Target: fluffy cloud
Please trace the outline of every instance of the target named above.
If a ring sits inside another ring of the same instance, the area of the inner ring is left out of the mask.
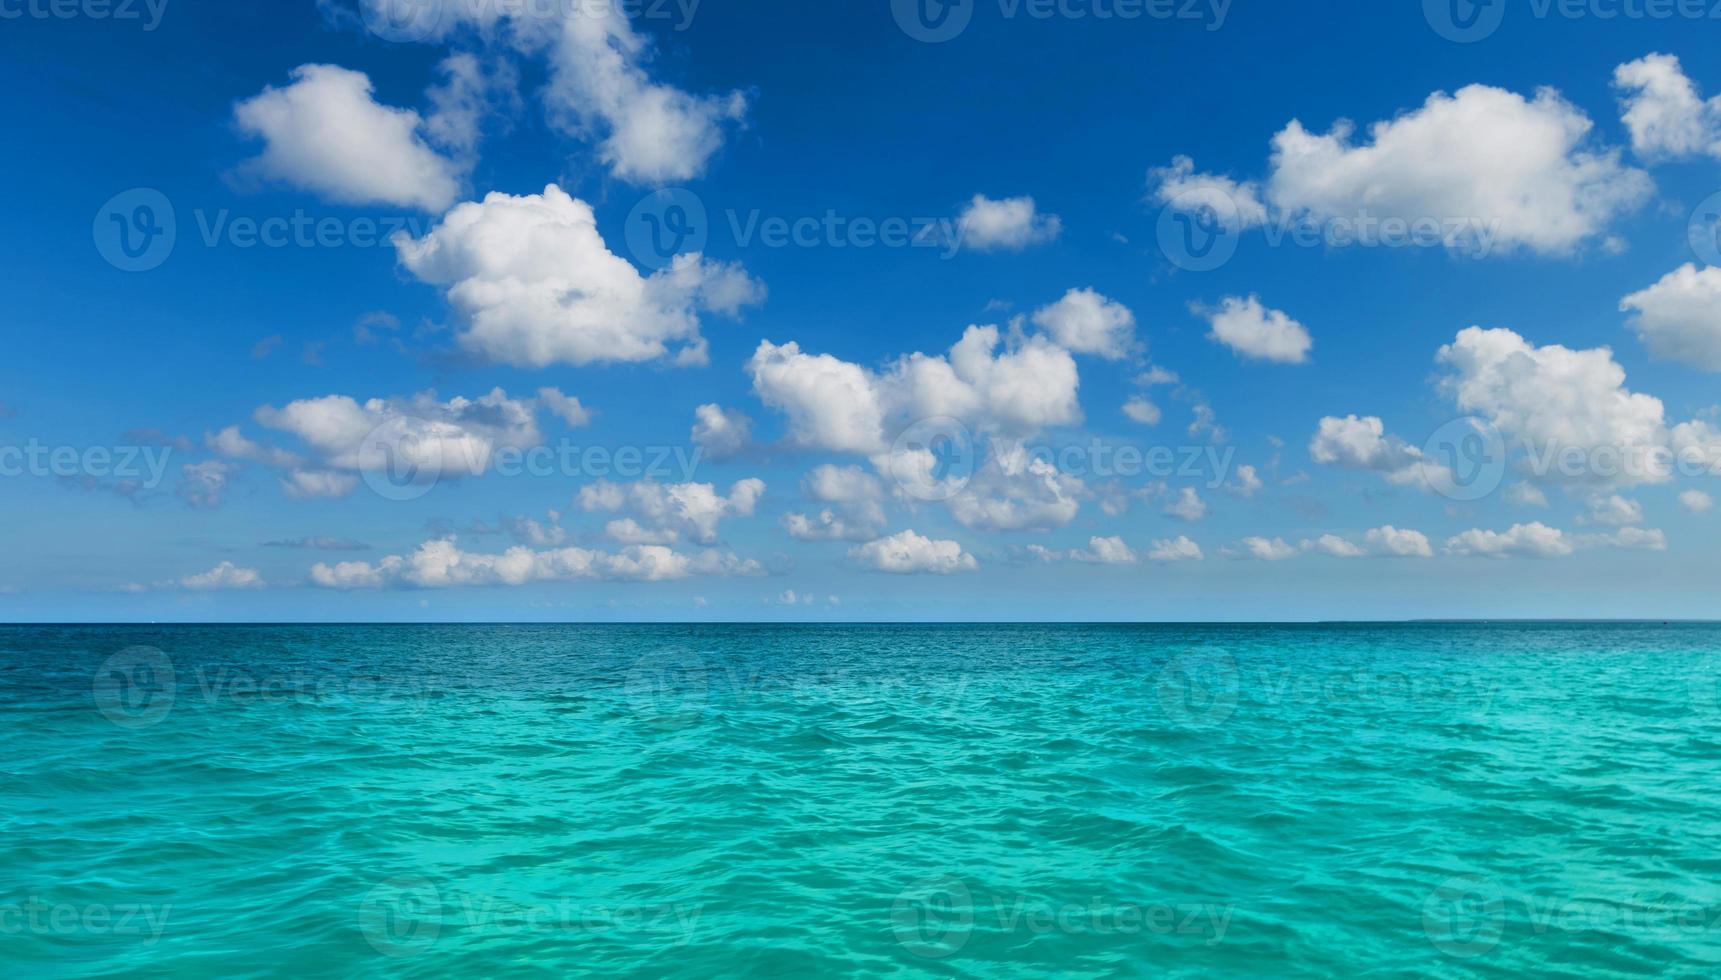
[[[568,426],[576,428],[588,425],[591,419],[591,412],[584,407],[577,397],[566,395],[558,389],[550,387],[541,387],[537,392],[539,404],[556,416],[562,419]]]
[[[432,391],[401,399],[370,399],[362,403],[342,394],[295,401],[279,408],[264,405],[253,414],[258,424],[296,436],[316,456],[316,467],[295,470],[284,479],[289,492],[302,496],[342,495],[356,485],[349,473],[356,471],[391,472],[394,476],[424,481],[486,473],[498,447],[525,447],[539,443],[533,401],[511,399],[499,387],[477,399],[458,397],[440,402]]]
[[[458,160],[464,160],[469,168],[481,135],[481,124],[493,97],[503,92],[513,98],[515,81],[512,67],[503,62],[489,75],[474,55],[457,52],[444,59],[439,68],[443,78],[442,83],[429,89],[426,94],[433,107],[424,122],[424,129],[430,141],[450,152]]]
[[[875,526],[858,523],[830,508],[825,508],[812,515],[802,512],[788,512],[781,518],[781,525],[790,536],[798,540],[812,541],[835,540],[868,541],[877,538],[878,530]]]
[[[1242,539],[1237,548],[1222,549],[1229,557],[1271,561],[1284,560],[1295,556],[1299,550],[1278,537],[1270,539],[1258,536],[1250,536]]]
[[[1183,487],[1178,493],[1175,499],[1164,508],[1164,513],[1180,520],[1194,522],[1201,520],[1207,514],[1207,506],[1193,488]]]
[[[1385,555],[1427,557],[1432,556],[1432,549],[1429,541],[1425,535],[1418,531],[1394,528],[1391,524],[1366,531],[1364,540],[1372,552]]]
[[[1324,534],[1311,542],[1304,542],[1305,549],[1313,548],[1331,556],[1345,558],[1362,557],[1367,553],[1359,546],[1336,535],[1330,534]]]
[[[1707,371],[1721,371],[1721,268],[1695,266],[1688,263],[1666,274],[1656,284],[1622,298],[1620,309],[1634,313],[1629,323],[1651,352],[1660,357],[1682,361]]]
[[[1445,549],[1448,554],[1499,558],[1512,557],[1548,558],[1569,556],[1580,549],[1597,548],[1662,551],[1667,547],[1665,534],[1661,530],[1625,527],[1606,534],[1572,535],[1537,522],[1516,524],[1503,533],[1476,528],[1447,539]]]
[[[1625,373],[1606,347],[1577,351],[1558,345],[1536,347],[1511,330],[1469,327],[1437,353],[1437,362],[1450,371],[1439,383],[1459,409],[1483,416],[1508,437],[1522,441],[1534,457],[1575,448],[1590,454],[1600,446],[1625,458],[1617,473],[1602,472],[1600,467],[1586,466],[1582,473],[1568,475],[1575,482],[1658,482],[1667,478],[1666,471],[1644,464],[1668,444],[1661,400],[1625,388]],[[1542,478],[1562,478],[1564,472],[1550,468]]]
[[[1198,544],[1186,536],[1179,536],[1175,538],[1153,540],[1148,556],[1149,560],[1159,562],[1194,560],[1202,560],[1204,556]]]
[[[1662,530],[1625,527],[1610,534],[1585,536],[1579,543],[1585,547],[1608,547],[1631,550],[1665,551],[1667,547],[1666,536]]]
[[[542,581],[593,580],[664,581],[699,575],[753,575],[763,573],[757,562],[713,550],[688,555],[660,545],[634,545],[613,553],[571,547],[540,551],[521,546],[496,555],[461,551],[453,537],[425,542],[408,556],[391,555],[374,562],[317,563],[311,570],[311,581],[318,586],[341,589],[400,587],[437,588],[460,586],[515,586]]]
[[[980,251],[1003,250],[1019,250],[1056,239],[1061,231],[1061,220],[1055,215],[1038,214],[1033,197],[1026,196],[994,200],[977,193],[965,208],[957,214],[956,224],[961,245]]]
[[[807,476],[803,485],[808,495],[814,499],[827,502],[854,503],[868,503],[880,500],[884,495],[883,486],[875,477],[854,466],[842,467],[826,464],[814,468]]]
[[[1161,410],[1144,396],[1133,396],[1126,401],[1122,408],[1123,413],[1129,418],[1141,424],[1150,426],[1158,424],[1162,417]]]
[[[842,452],[873,453],[883,449],[885,408],[878,380],[868,369],[827,354],[805,354],[794,341],[779,346],[763,340],[746,366],[755,392],[764,403],[785,413],[789,419],[792,440],[801,446]]]
[[[1075,518],[1086,489],[1082,479],[1071,474],[1060,472],[1054,464],[1019,444],[996,446],[963,489],[947,501],[953,517],[968,528],[986,531],[1010,531],[1043,530],[1063,526]]]
[[[1418,531],[1386,525],[1366,531],[1360,544],[1332,534],[1325,534],[1312,541],[1304,542],[1304,549],[1317,550],[1332,556],[1346,558],[1373,556],[1390,557],[1433,557],[1432,547],[1426,535]]]
[[[719,523],[727,518],[751,516],[766,488],[763,482],[754,477],[735,482],[726,496],[718,494],[711,483],[664,484],[648,481],[620,485],[601,480],[582,488],[577,499],[580,506],[587,511],[629,511],[634,517],[612,520],[606,529],[612,538],[629,543],[671,543],[685,537],[704,545],[717,541]]]
[[[543,94],[552,124],[579,135],[601,125],[608,133],[599,145],[600,157],[620,179],[635,183],[660,184],[699,177],[724,140],[724,127],[744,119],[747,102],[739,90],[722,96],[698,96],[651,80],[643,65],[649,55],[649,41],[634,31],[621,5],[601,4],[576,16],[551,20],[551,79]]]
[[[546,56],[549,78],[542,93],[550,123],[564,132],[596,139],[598,155],[618,178],[636,183],[663,183],[699,177],[723,143],[725,127],[738,123],[746,113],[746,98],[740,91],[718,96],[698,96],[653,80],[647,70],[653,51],[649,39],[635,31],[622,4],[588,4],[569,17],[559,5],[492,3],[464,0],[426,5],[422,0],[362,0],[375,21],[421,27],[431,40],[442,40],[462,26],[474,27],[483,37],[504,40],[524,54]]]
[[[1264,484],[1253,465],[1241,464],[1236,467],[1236,481],[1225,488],[1230,492],[1244,498],[1250,498],[1262,489]]]
[[[1677,57],[1665,54],[1653,54],[1619,66],[1614,72],[1614,85],[1621,92],[1622,120],[1630,131],[1634,150],[1644,158],[1684,158],[1702,154],[1721,157],[1721,97],[1703,101],[1695,85],[1684,73]]]
[[[1527,557],[1561,557],[1574,553],[1574,545],[1561,530],[1536,522],[1516,524],[1504,532],[1481,529],[1473,529],[1447,539],[1445,550],[1450,554],[1494,557],[1520,556]]]
[[[1033,323],[1045,331],[1059,345],[1070,351],[1095,355],[1110,360],[1118,360],[1128,355],[1135,343],[1135,318],[1129,309],[1089,288],[1073,288],[1057,301],[1035,311],[1032,316]]]
[[[1095,536],[1090,538],[1088,550],[1079,550],[1072,553],[1072,558],[1077,561],[1107,564],[1135,564],[1138,560],[1136,553],[1118,536],[1103,537]]]
[[[1082,419],[1077,397],[1079,375],[1071,354],[1042,337],[1011,336],[1007,343],[996,326],[970,326],[946,356],[906,355],[880,373],[826,354],[805,354],[795,342],[778,345],[763,340],[746,366],[759,399],[788,416],[791,441],[803,447],[870,455],[885,452],[898,428],[916,420],[949,416],[981,431],[1026,434],[1047,426],[1074,424]]]
[[[743,412],[727,410],[715,403],[699,405],[695,410],[696,420],[691,432],[691,441],[712,459],[723,459],[738,455],[750,445],[752,420]]]
[[[1268,210],[1260,199],[1258,186],[1251,182],[1238,182],[1228,177],[1195,172],[1193,160],[1186,156],[1176,156],[1169,167],[1151,170],[1148,181],[1154,198],[1160,203],[1187,213],[1205,211],[1219,220],[1226,229],[1233,230],[1264,224],[1269,220]]]
[[[1310,457],[1317,463],[1377,472],[1394,484],[1409,484],[1423,481],[1423,467],[1437,465],[1425,459],[1422,450],[1395,436],[1385,434],[1382,420],[1377,417],[1349,415],[1343,418],[1328,416],[1321,419],[1308,448]]]
[[[235,566],[231,561],[223,561],[207,572],[188,575],[178,580],[179,587],[189,590],[200,591],[259,588],[266,584],[257,570]]]
[[[262,154],[245,164],[246,171],[316,192],[336,202],[352,204],[383,203],[440,212],[453,203],[459,191],[464,165],[438,153],[426,140],[425,120],[415,111],[381,105],[374,100],[372,83],[365,74],[331,65],[307,64],[292,70],[292,83],[283,88],[270,87],[235,107],[235,120],[243,133],[266,141]]]
[[[1618,526],[1642,524],[1644,513],[1641,503],[1615,494],[1610,495],[1597,495],[1590,500],[1588,515],[1581,519],[1579,523],[1591,523]]]
[[[805,540],[822,540],[841,539],[868,541],[877,537],[885,518],[881,503],[885,495],[884,488],[877,478],[854,466],[842,467],[826,464],[812,469],[803,482],[803,491],[813,500],[837,505],[810,517],[804,513],[792,512],[785,515],[781,523],[792,537]]]
[[[551,184],[541,194],[516,196],[498,192],[454,208],[420,240],[400,233],[394,240],[402,265],[420,280],[446,288],[447,300],[465,321],[460,344],[492,360],[523,366],[649,361],[670,356],[678,364],[703,364],[707,357],[698,314],[709,312],[731,317],[762,300],[765,290],[736,263],[718,263],[694,254],[678,255],[670,265],[645,278],[627,260],[611,252],[598,232],[592,207]]]
[[[349,473],[342,473],[323,470],[293,470],[281,476],[279,482],[283,492],[289,497],[296,499],[329,498],[343,498],[357,488],[358,478]]]
[[[1707,513],[1713,506],[1713,499],[1707,492],[1692,489],[1681,492],[1678,497],[1680,504],[1688,511],[1695,514]]]
[[[1209,338],[1223,344],[1243,357],[1282,363],[1304,363],[1313,342],[1305,327],[1281,311],[1265,308],[1256,296],[1226,297],[1216,309],[1193,305],[1192,310],[1210,321]]]
[[[252,461],[275,468],[292,468],[304,465],[303,459],[295,454],[278,448],[263,446],[245,437],[237,426],[229,426],[215,433],[205,433],[205,446],[211,451],[224,458]]]
[[[229,483],[229,479],[240,467],[217,460],[207,460],[201,462],[182,465],[180,482],[175,492],[189,507],[200,509],[212,509],[220,506]]]
[[[1503,89],[1472,84],[1451,95],[1435,92],[1420,108],[1370,126],[1368,143],[1353,143],[1354,127],[1347,120],[1323,135],[1313,134],[1295,120],[1273,138],[1272,172],[1267,193],[1275,207],[1321,220],[1371,217],[1484,223],[1495,228],[1500,245],[1560,254],[1603,232],[1615,216],[1641,203],[1652,190],[1647,174],[1620,163],[1618,150],[1586,148],[1593,122],[1552,89],[1539,90],[1533,100]],[[1474,246],[1475,242],[1449,238],[1448,246]]]
[[[926,573],[945,574],[978,568],[978,564],[972,555],[966,554],[957,541],[928,539],[909,529],[850,549],[850,556],[866,569],[894,573]]]
[[[1083,563],[1129,565],[1137,564],[1139,559],[1134,550],[1119,536],[1102,537],[1095,536],[1090,538],[1088,548],[1057,551],[1038,545],[1029,545],[1029,552],[1044,561],[1070,560]]]

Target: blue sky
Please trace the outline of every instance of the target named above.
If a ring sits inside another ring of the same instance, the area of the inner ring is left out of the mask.
[[[7,185],[8,356],[0,360],[0,620],[876,620],[969,619],[1194,620],[1713,615],[1717,369],[1721,369],[1721,273],[1706,199],[1721,187],[1721,73],[1707,10],[1498,0],[1463,42],[1445,5],[1152,4],[969,0],[938,43],[913,5],[448,1],[389,11],[386,0],[229,4],[168,0],[163,7],[0,3]],[[1386,218],[1432,223],[1434,238],[1410,243],[1292,242],[1287,228],[1328,236]],[[1210,269],[1176,246],[1183,226],[1219,230],[1227,260]],[[415,475],[385,470],[389,454],[422,463]],[[1608,469],[1616,454],[1665,462]]]

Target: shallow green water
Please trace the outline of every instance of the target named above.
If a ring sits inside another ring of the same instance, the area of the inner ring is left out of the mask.
[[[1413,625],[1308,627],[8,627],[0,639],[0,976],[571,976],[1716,976],[1721,958],[1721,628],[1695,625]]]

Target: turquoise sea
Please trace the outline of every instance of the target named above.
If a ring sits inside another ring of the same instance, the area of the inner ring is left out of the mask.
[[[0,976],[244,976],[1451,977],[1721,976],[1721,627],[1695,624],[1432,624],[1299,626],[377,626],[0,627]]]

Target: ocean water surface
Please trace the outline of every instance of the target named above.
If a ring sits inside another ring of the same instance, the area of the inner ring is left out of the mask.
[[[1305,626],[0,626],[0,976],[323,976],[1448,977],[1721,976],[1721,627],[1695,624],[1417,624]]]

